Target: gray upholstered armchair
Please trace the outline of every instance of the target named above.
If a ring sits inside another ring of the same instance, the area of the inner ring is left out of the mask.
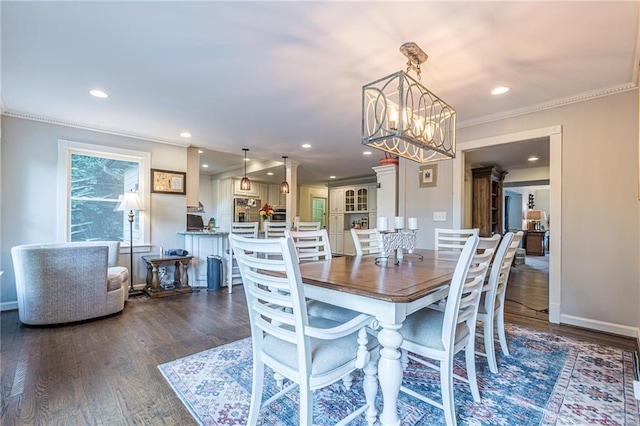
[[[11,249],[15,275],[19,315],[21,323],[35,325],[65,323],[100,317],[121,311],[124,307],[129,285],[129,273],[126,267],[116,266],[120,242],[104,241],[80,242],[22,245]]]

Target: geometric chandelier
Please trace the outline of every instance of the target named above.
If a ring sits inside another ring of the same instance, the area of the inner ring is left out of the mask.
[[[413,41],[402,45],[399,50],[408,58],[407,71],[400,71],[363,86],[362,113],[362,144],[420,163],[432,162],[455,157],[455,142],[456,112],[452,107],[427,89],[420,82],[420,64],[425,63],[428,57]],[[416,72],[418,80],[408,75],[410,69]]]

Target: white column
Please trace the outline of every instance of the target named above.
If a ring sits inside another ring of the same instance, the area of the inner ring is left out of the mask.
[[[291,223],[293,225],[294,218],[298,215],[298,196],[297,173],[297,168],[299,167],[299,163],[294,161],[289,161],[286,168],[286,178],[289,185],[290,192],[286,197],[286,221]]]
[[[398,208],[398,165],[391,165],[378,166],[371,168],[377,173],[377,182],[378,186],[376,194],[377,196],[377,217],[387,217],[392,219],[397,216]]]

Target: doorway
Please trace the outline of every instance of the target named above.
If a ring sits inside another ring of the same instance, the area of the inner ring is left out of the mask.
[[[326,198],[312,197],[311,209],[312,217],[312,222],[320,222],[321,228],[325,228],[325,214]]]
[[[467,153],[478,149],[505,144],[514,144],[539,139],[547,138],[549,142],[550,161],[549,166],[549,216],[553,217],[553,230],[550,234],[549,245],[554,248],[549,253],[549,284],[548,289],[549,311],[549,322],[560,324],[561,306],[561,263],[562,219],[561,199],[562,187],[562,126],[554,126],[545,128],[536,129],[510,134],[475,140],[458,144],[456,157],[453,161],[453,227],[464,227],[464,216],[467,208],[466,204],[471,203],[466,190],[470,184],[466,178],[465,157]]]

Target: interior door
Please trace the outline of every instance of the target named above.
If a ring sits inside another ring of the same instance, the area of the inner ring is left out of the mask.
[[[311,212],[312,214],[312,222],[320,222],[321,228],[325,228],[325,214],[326,198],[321,198],[313,197],[312,200]]]

